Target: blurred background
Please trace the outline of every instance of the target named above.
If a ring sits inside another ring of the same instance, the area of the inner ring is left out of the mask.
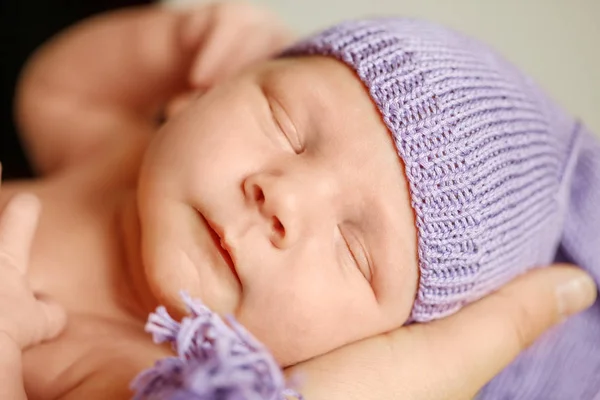
[[[600,22],[600,0],[594,0],[394,0],[247,0],[274,10],[299,34],[308,33],[344,19],[378,15],[392,15],[420,17],[439,22],[474,36],[490,44],[530,75],[557,101],[574,115],[579,117],[600,135]],[[33,49],[58,30],[90,14],[116,7],[151,2],[140,0],[0,0],[0,22],[2,49],[0,54],[2,78],[0,112],[0,157],[9,176],[22,176],[30,172],[23,166],[24,158],[16,148],[16,136],[12,121],[11,106],[15,80],[22,64]],[[205,0],[166,0],[162,2],[175,6],[185,6],[205,2]]]

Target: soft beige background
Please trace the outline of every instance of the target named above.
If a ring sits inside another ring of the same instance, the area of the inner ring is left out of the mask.
[[[456,0],[248,0],[272,8],[299,33],[305,33],[322,28],[343,19],[374,15],[396,15],[421,17],[440,22],[470,34],[490,44],[532,76],[560,103],[564,105],[571,113],[582,118],[596,133],[600,134],[600,0]],[[175,3],[198,3],[206,0],[166,0]]]

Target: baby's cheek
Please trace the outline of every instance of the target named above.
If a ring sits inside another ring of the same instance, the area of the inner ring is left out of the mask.
[[[282,366],[290,366],[319,354],[319,350],[322,346],[322,335],[319,328],[318,313],[311,312],[298,301],[294,301],[294,297],[271,289],[270,297],[261,299],[252,299],[247,297],[243,300],[236,316],[241,323],[267,347]]]
[[[299,290],[295,292],[291,289],[279,288],[270,288],[269,297],[251,298],[247,293],[238,312],[237,317],[243,325],[267,346],[282,366],[290,366],[328,352],[349,343],[369,336],[376,328],[373,317],[376,313],[367,306],[365,300],[358,308],[344,296],[328,287],[327,290],[318,295],[314,293],[307,294],[308,290]],[[360,303],[358,297],[355,302]]]

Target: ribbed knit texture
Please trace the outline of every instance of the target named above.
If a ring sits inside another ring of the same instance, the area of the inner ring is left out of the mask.
[[[394,139],[398,152],[404,162],[416,217],[420,279],[417,297],[412,310],[411,321],[426,321],[450,314],[495,289],[526,270],[552,263],[560,246],[560,256],[585,268],[600,282],[600,177],[600,148],[594,138],[550,101],[531,81],[489,48],[472,39],[445,28],[421,21],[391,18],[347,22],[308,38],[287,51],[286,55],[320,54],[336,57],[354,69],[369,91]],[[481,397],[496,399],[587,399],[600,390],[600,311],[596,308],[562,327],[565,332],[526,353],[483,391]],[[577,382],[569,382],[568,375],[577,377]]]

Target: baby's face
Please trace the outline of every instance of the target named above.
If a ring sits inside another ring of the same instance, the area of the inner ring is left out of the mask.
[[[386,127],[362,84],[344,64],[324,57],[271,60],[209,91],[164,125],[148,151],[140,179],[139,196],[143,259],[150,288],[160,302],[172,308],[179,308],[179,290],[184,289],[219,313],[231,313],[269,347],[281,364],[290,365],[359,339],[397,327],[407,320],[416,291],[418,276],[415,225],[403,168]]]

